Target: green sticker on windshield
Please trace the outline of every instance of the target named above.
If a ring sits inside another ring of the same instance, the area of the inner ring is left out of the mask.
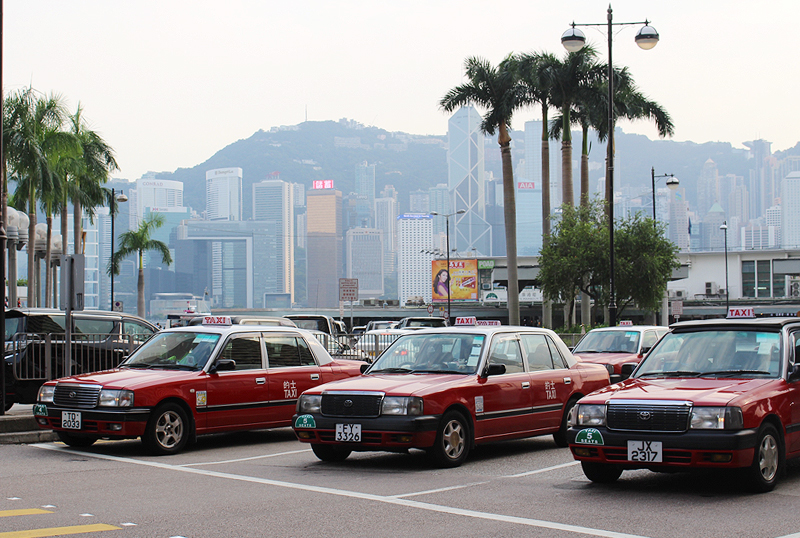
[[[315,418],[311,415],[307,414],[296,417],[298,418],[295,421],[294,427],[298,429],[307,428],[316,428]]]
[[[575,443],[579,444],[583,444],[604,445],[604,440],[600,431],[594,428],[590,428],[579,431],[575,439]]]

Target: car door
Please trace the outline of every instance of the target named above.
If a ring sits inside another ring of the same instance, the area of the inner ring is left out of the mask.
[[[296,406],[297,399],[304,391],[320,384],[321,380],[320,368],[308,344],[302,336],[292,333],[272,333],[263,333],[268,365],[268,378],[270,399],[269,416],[269,421],[272,426],[289,425]]]
[[[787,452],[794,452],[800,450],[800,381],[794,381],[788,384],[789,390],[788,389],[790,416],[790,424],[786,424],[787,434],[786,442]],[[788,372],[791,373],[794,364],[800,364],[800,331],[794,331],[790,336],[790,343]]]
[[[217,371],[208,375],[206,406],[198,405],[198,414],[205,415],[207,427],[211,430],[242,428],[259,425],[267,421],[269,399],[267,375],[263,354],[263,347],[259,332],[232,334],[225,343],[217,359],[232,359],[236,362],[234,371]],[[198,404],[202,404],[202,399],[198,397]]]
[[[521,334],[520,339],[525,355],[530,375],[533,410],[532,424],[534,430],[546,430],[556,428],[560,426],[563,407],[571,392],[571,379],[562,359],[551,339],[546,334]]]
[[[475,404],[476,414],[476,438],[499,437],[529,430],[532,426],[531,413],[532,403],[530,377],[524,366],[523,358],[516,333],[495,335],[491,343],[487,360],[489,364],[504,364],[507,372],[500,375],[494,375],[479,379],[480,394],[476,398]]]

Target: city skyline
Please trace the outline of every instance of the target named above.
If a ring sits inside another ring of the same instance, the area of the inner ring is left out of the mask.
[[[475,1],[387,4],[362,1],[319,3],[314,9],[277,2],[231,2],[222,9],[214,2],[135,2],[12,0],[5,2],[4,91],[13,91],[29,85],[42,92],[61,94],[72,112],[80,102],[90,123],[116,151],[121,170],[114,177],[135,179],[150,171],[170,171],[199,164],[223,147],[264,128],[346,117],[362,123],[414,134],[445,134],[448,117],[437,106],[446,91],[463,81],[463,61],[470,56],[481,56],[495,64],[511,53],[543,51],[564,55],[559,39],[571,22],[604,24],[608,3],[585,0],[564,4],[534,4],[511,0],[500,10]],[[792,47],[775,47],[775,35],[791,35],[800,5],[787,0],[753,4],[740,1],[649,3],[619,0],[612,4],[615,22],[651,20],[662,39],[652,51],[642,51],[632,42],[638,25],[617,27],[614,36],[614,64],[629,67],[641,90],[671,113],[676,126],[675,141],[725,141],[740,149],[745,141],[763,138],[773,143],[773,151],[785,150],[798,143],[793,128],[800,119],[800,107],[791,106],[799,76],[793,69]],[[603,61],[607,60],[604,29],[588,28],[585,33]],[[619,122],[622,129],[656,138],[654,128],[646,122]],[[512,128],[521,131],[525,122],[541,118],[535,108],[517,113]],[[503,28],[502,34],[488,34],[486,28]],[[89,58],[78,65],[66,58]]]

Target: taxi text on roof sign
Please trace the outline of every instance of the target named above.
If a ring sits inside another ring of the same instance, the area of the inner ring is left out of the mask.
[[[619,326],[633,326],[633,324],[632,320],[621,320],[619,324]]]
[[[232,325],[232,321],[230,316],[205,316],[203,319],[203,325],[223,325],[227,326]]]
[[[468,316],[466,317],[456,317],[456,321],[455,324],[456,326],[463,325],[467,325],[472,326],[476,325],[476,317],[472,316]]]
[[[473,316],[468,316],[466,317],[456,317],[456,326],[498,326],[502,323],[498,320],[478,320]]]
[[[746,308],[736,307],[731,307],[728,309],[727,318],[730,319],[754,318],[755,316],[753,307]]]

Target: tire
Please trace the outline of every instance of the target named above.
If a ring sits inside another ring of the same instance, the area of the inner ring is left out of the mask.
[[[750,491],[760,493],[771,491],[777,483],[784,469],[784,457],[781,439],[775,427],[771,424],[765,424],[759,429],[752,465],[745,470],[745,483]]]
[[[179,453],[186,445],[190,436],[190,424],[184,409],[174,403],[166,403],[156,408],[148,422],[142,440],[149,452],[156,455],[169,455]]]
[[[615,481],[620,477],[623,469],[617,465],[593,462],[582,461],[581,463],[582,469],[586,477],[593,482],[603,484],[616,482]]]
[[[568,446],[567,433],[568,423],[568,419],[570,412],[578,400],[578,398],[572,398],[567,403],[565,407],[564,412],[559,430],[553,434],[553,438],[556,445],[563,448]]]
[[[460,466],[466,459],[470,450],[471,440],[469,425],[467,421],[461,413],[456,411],[449,411],[443,416],[439,425],[434,446],[428,451],[435,463],[441,468],[452,468]]]
[[[93,437],[75,434],[62,431],[57,431],[56,433],[60,441],[71,447],[81,448],[90,446],[96,442],[97,438]]]
[[[336,446],[320,444],[312,444],[311,447],[314,453],[321,461],[330,462],[338,462],[343,461],[350,455],[352,451],[348,449]]]

